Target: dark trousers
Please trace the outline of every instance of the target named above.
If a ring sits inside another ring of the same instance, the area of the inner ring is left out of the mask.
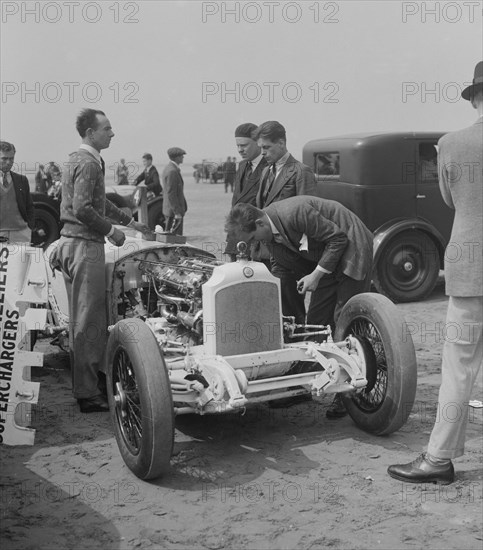
[[[57,255],[60,262],[66,287],[69,304],[69,343],[71,359],[72,384],[74,397],[78,399],[94,397],[101,393],[98,387],[98,371],[102,371],[104,366],[104,355],[107,339],[105,268],[104,244],[84,239],[61,237],[58,247]]]
[[[312,294],[308,310],[306,313],[304,295],[298,294],[296,282],[304,276],[309,274],[316,268],[317,264],[309,261],[283,246],[275,243],[272,247],[273,253],[271,267],[272,274],[280,279],[281,283],[282,306],[283,314],[294,316],[296,323],[302,324],[306,322],[307,324],[330,325],[333,330],[342,309],[346,302],[353,296],[370,290],[372,269],[369,269],[364,279],[359,281],[351,278],[337,271],[331,274],[324,274],[316,290]]]

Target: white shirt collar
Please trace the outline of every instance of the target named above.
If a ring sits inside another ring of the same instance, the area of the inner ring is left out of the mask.
[[[275,177],[278,177],[279,173],[280,173],[284,165],[287,161],[290,155],[291,154],[287,151],[275,164]]]
[[[85,150],[94,156],[97,161],[101,164],[101,157],[99,152],[91,146],[83,143],[83,144],[80,145],[79,149],[81,149]]]
[[[251,161],[252,165],[252,171],[253,173],[256,169],[261,160],[262,160],[263,156],[261,153],[260,155],[256,157],[256,158]]]
[[[180,170],[179,165],[174,161],[170,159],[170,162],[179,170]]]

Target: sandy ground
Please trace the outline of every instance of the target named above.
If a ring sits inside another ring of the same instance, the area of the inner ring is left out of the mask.
[[[3,549],[122,549],[126,548],[219,549],[412,548],[482,549],[483,545],[482,409],[470,409],[465,456],[456,460],[457,482],[447,487],[407,485],[389,478],[385,470],[390,463],[411,460],[425,447],[435,418],[447,300],[441,280],[431,297],[424,302],[398,305],[412,328],[418,363],[418,388],[415,404],[406,426],[388,437],[376,437],[360,431],[349,417],[331,422],[324,417],[330,398],[318,403],[313,401],[284,409],[271,409],[264,405],[248,409],[245,415],[189,416],[177,418],[175,447],[170,474],[154,482],[145,483],[133,476],[120,458],[108,414],[81,415],[71,395],[68,355],[43,340],[36,347],[45,353],[44,367],[33,368],[33,379],[41,383],[40,400],[33,412],[32,425],[37,429],[34,447],[2,447],[1,524]],[[187,194],[190,207],[184,229],[190,241],[207,248],[219,246],[223,233],[220,228],[231,197],[223,192],[223,185],[188,184]],[[483,385],[480,377],[472,398],[483,400]]]

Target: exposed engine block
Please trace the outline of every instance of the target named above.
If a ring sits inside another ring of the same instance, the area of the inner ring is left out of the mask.
[[[154,291],[157,298],[155,312],[150,312],[151,316],[160,317],[166,321],[164,332],[172,340],[180,340],[192,343],[201,343],[203,334],[202,285],[211,277],[214,267],[223,263],[217,260],[206,257],[191,257],[187,258],[180,258],[176,264],[157,261],[140,261],[139,268],[145,281],[149,283],[148,292]],[[148,304],[148,311],[151,309]]]

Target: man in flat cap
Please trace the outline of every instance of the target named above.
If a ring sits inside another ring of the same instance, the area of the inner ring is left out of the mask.
[[[183,161],[186,152],[182,149],[178,147],[169,148],[167,152],[170,161],[164,169],[162,174],[163,190],[163,211],[166,221],[166,225],[165,230],[178,235],[183,235],[183,218],[187,210],[187,203],[184,194],[184,183],[179,166]]]
[[[465,435],[468,418],[468,406],[472,391],[482,367],[483,343],[483,118],[483,62],[479,62],[476,66],[472,85],[465,88],[461,95],[478,111],[478,118],[475,123],[464,129],[444,135],[438,142],[438,168],[440,189],[444,200],[449,207],[456,209],[450,242],[459,252],[458,260],[454,260],[454,254],[445,255],[445,267],[446,293],[449,297],[446,325],[458,328],[457,337],[446,338],[443,346],[442,367],[442,381],[439,392],[438,405],[438,416],[432,431],[427,450],[410,463],[393,465],[388,468],[389,475],[398,480],[414,483],[435,483],[448,484],[454,481],[454,468],[451,460],[464,454]]]
[[[254,133],[257,129],[257,125],[250,123],[245,123],[238,126],[235,130],[235,140],[239,155],[243,159],[240,163],[235,176],[234,189],[232,200],[232,207],[241,202],[256,205],[256,199],[259,187],[260,178],[263,171],[267,164],[265,158],[261,155],[261,151],[254,137]],[[228,233],[227,238],[227,244],[224,253],[230,256],[231,260],[235,261],[237,252],[236,247],[236,238]]]

